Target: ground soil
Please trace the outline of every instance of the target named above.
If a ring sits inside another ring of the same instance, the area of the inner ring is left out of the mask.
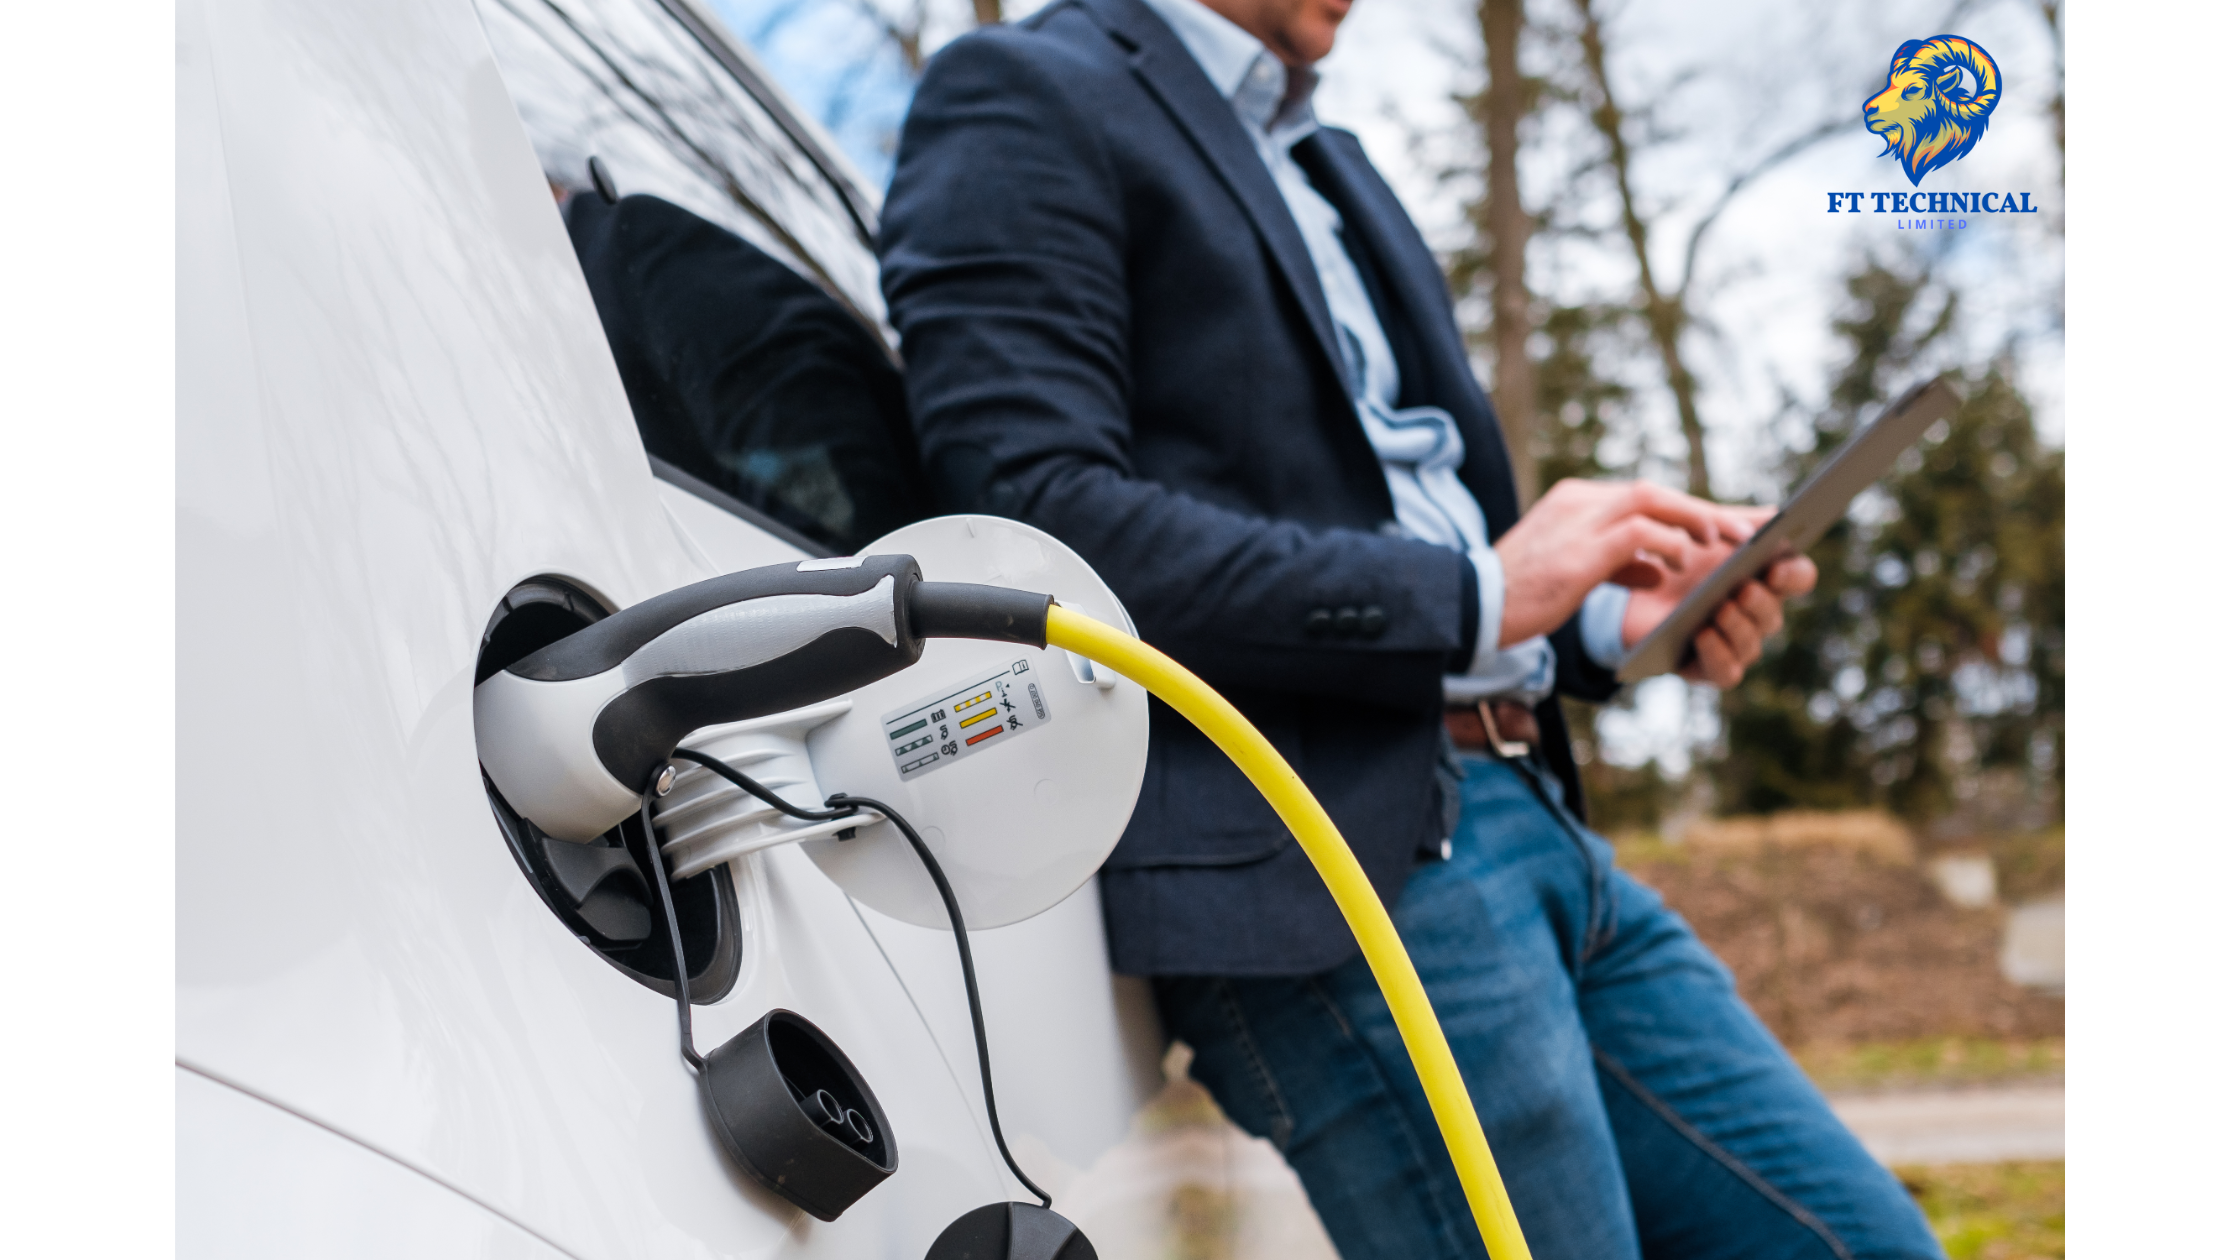
[[[2013,984],[2001,974],[1998,962],[2004,913],[2000,908],[1962,909],[1947,902],[1917,864],[1841,849],[1786,849],[1747,854],[1690,853],[1685,845],[1626,845],[1620,859],[1638,877],[1662,893],[1733,970],[1743,996],[1787,1044],[1883,1042],[1934,1037],[2029,1039],[2063,1035],[2063,1000]]]

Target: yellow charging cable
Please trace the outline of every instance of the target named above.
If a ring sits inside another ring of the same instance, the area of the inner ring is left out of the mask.
[[[1390,917],[1344,838],[1298,775],[1255,727],[1207,684],[1143,641],[1055,604],[1048,610],[1047,643],[1104,665],[1138,682],[1200,728],[1235,762],[1283,819],[1325,882],[1360,945],[1393,1015],[1455,1166],[1491,1260],[1529,1260],[1529,1251],[1463,1080],[1426,993]]]

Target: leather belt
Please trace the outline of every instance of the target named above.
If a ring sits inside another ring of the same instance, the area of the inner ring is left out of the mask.
[[[1475,704],[1449,707],[1445,713],[1445,722],[1450,738],[1459,750],[1485,751],[1504,758],[1515,758],[1529,756],[1540,741],[1540,732],[1531,708],[1514,700],[1479,700]]]

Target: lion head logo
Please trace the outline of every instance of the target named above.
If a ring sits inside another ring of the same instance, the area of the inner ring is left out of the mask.
[[[1984,133],[2002,92],[1999,70],[1991,57],[1978,45],[1960,36],[1942,35],[1926,40],[1910,40],[1899,46],[1892,59],[1885,86],[1863,103],[1865,129],[1882,138],[1916,187],[1924,175],[1969,153]]]

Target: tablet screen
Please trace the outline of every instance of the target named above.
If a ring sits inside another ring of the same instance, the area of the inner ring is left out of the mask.
[[[1902,453],[1938,421],[1952,416],[1961,404],[1957,392],[1939,377],[1915,386],[1839,448],[1773,516],[1628,653],[1616,672],[1620,682],[1633,682],[1682,667],[1693,656],[1693,637],[1734,590],[1784,555],[1811,547],[1847,510],[1854,497],[1881,477]]]

